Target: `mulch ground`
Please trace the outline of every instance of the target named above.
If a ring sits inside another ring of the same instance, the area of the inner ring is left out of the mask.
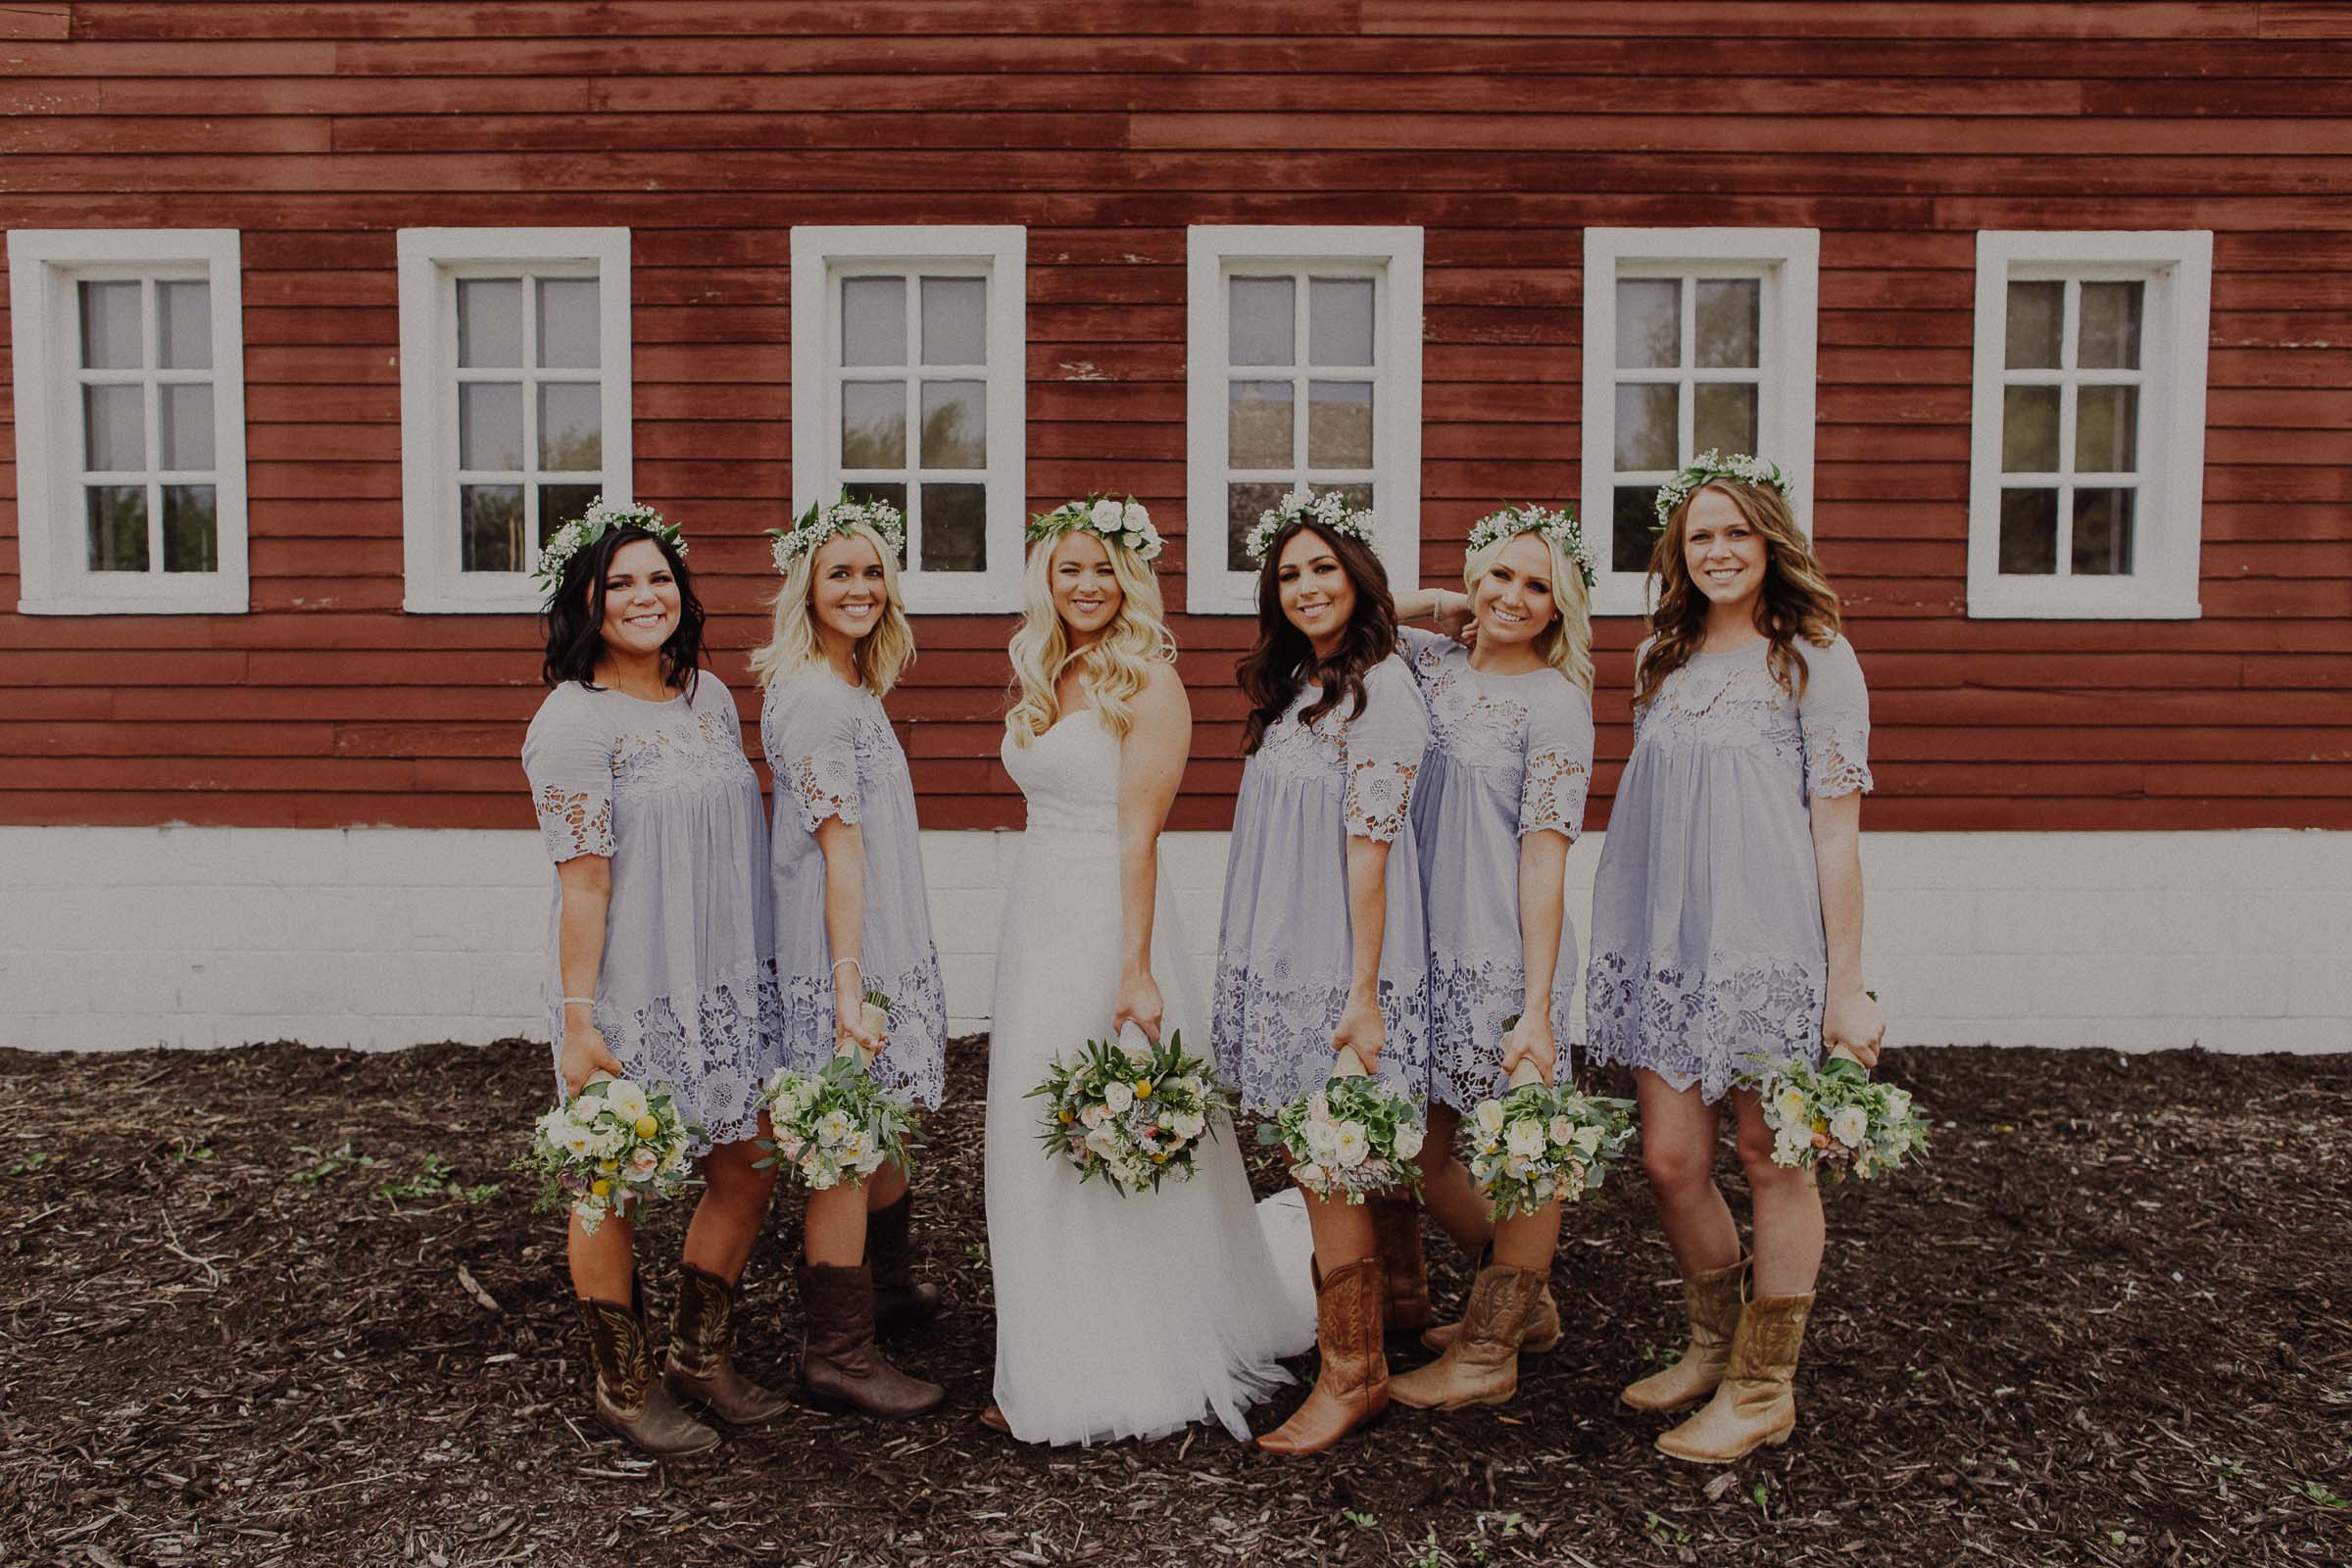
[[[980,1210],[981,1041],[954,1050],[950,1100],[920,1176],[931,1263],[951,1310],[905,1345],[904,1363],[950,1386],[949,1410],[903,1426],[804,1412],[687,1463],[650,1464],[594,1427],[555,1218],[531,1213],[526,1183],[506,1168],[545,1092],[545,1048],[520,1043],[369,1055],[282,1045],[220,1053],[0,1058],[0,1563],[369,1565],[1323,1561],[1359,1564],[1999,1563],[2343,1563],[2352,1559],[2352,1059],[1968,1050],[1894,1053],[1886,1075],[1911,1086],[1938,1120],[1931,1162],[1899,1182],[1831,1195],[1832,1247],[1803,1372],[1798,1439],[1724,1471],[1679,1466],[1649,1447],[1661,1421],[1613,1406],[1613,1391],[1675,1341],[1673,1273],[1637,1170],[1571,1217],[1554,1283],[1571,1332],[1559,1351],[1527,1359],[1516,1403],[1439,1417],[1402,1409],[1326,1457],[1282,1462],[1205,1429],[1153,1444],[1035,1451],[993,1438],[972,1419],[989,1393],[992,1307]],[[785,1196],[752,1264],[742,1359],[757,1372],[790,1367],[798,1203]],[[655,1301],[667,1302],[683,1212],[652,1219],[640,1246]],[[1443,1288],[1459,1293],[1460,1259],[1432,1245]]]

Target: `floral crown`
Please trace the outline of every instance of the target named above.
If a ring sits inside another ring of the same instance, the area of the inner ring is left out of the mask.
[[[1554,510],[1529,505],[1506,507],[1480,518],[1470,530],[1466,554],[1475,554],[1486,547],[1524,532],[1536,531],[1556,547],[1575,566],[1589,591],[1596,587],[1596,573],[1586,548],[1574,508]]]
[[[1245,538],[1244,550],[1250,559],[1262,561],[1280,531],[1296,522],[1307,521],[1369,546],[1373,544],[1374,513],[1369,509],[1350,509],[1344,497],[1330,490],[1318,497],[1301,484],[1284,496],[1275,508],[1261,513],[1258,521]]]
[[[551,535],[541,549],[531,576],[551,592],[560,585],[568,563],[580,550],[598,541],[609,532],[628,526],[641,529],[663,541],[682,559],[689,551],[680,528],[665,521],[660,512],[652,507],[609,502],[600,495],[591,503],[581,517],[564,523]]]
[[[1711,449],[1697,457],[1658,489],[1655,502],[1656,527],[1665,528],[1674,510],[1712,479],[1727,478],[1751,486],[1770,486],[1786,499],[1791,487],[1777,466],[1746,454],[1725,455]]]
[[[887,500],[852,501],[845,492],[834,504],[813,503],[798,517],[792,528],[766,530],[771,542],[771,559],[777,572],[788,572],[797,560],[811,553],[827,539],[849,533],[861,524],[881,536],[895,555],[903,554],[906,545],[904,514]]]
[[[1084,501],[1072,501],[1033,517],[1025,533],[1029,541],[1049,540],[1065,532],[1081,529],[1095,533],[1106,542],[1118,544],[1146,562],[1155,560],[1164,550],[1164,541],[1152,523],[1146,508],[1131,496],[1122,501],[1090,493]]]

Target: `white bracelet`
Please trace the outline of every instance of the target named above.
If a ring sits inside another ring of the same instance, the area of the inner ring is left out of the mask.
[[[844,963],[858,968],[859,981],[862,982],[862,964],[857,957],[844,957],[834,961],[830,967],[828,973],[836,972]]]
[[[595,998],[565,996],[561,999],[563,1005],[581,1004],[593,1007],[595,1004]]]

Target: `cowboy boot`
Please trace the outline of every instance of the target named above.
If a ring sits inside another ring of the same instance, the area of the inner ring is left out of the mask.
[[[1421,1239],[1419,1206],[1410,1200],[1374,1198],[1367,1200],[1375,1234],[1376,1252],[1385,1272],[1385,1331],[1405,1336],[1428,1328],[1435,1322]]]
[[[863,1265],[853,1268],[804,1263],[799,1272],[805,1324],[800,1383],[808,1401],[820,1408],[839,1411],[854,1409],[888,1418],[913,1417],[936,1409],[945,1399],[945,1389],[900,1372],[884,1358],[874,1344],[874,1295],[870,1271]]]
[[[739,1287],[692,1264],[684,1262],[663,1382],[674,1397],[700,1406],[737,1426],[773,1420],[792,1408],[789,1399],[745,1378],[733,1365],[730,1348],[731,1319]]]
[[[1333,1446],[1349,1431],[1384,1414],[1388,1403],[1388,1376],[1382,1321],[1385,1279],[1381,1260],[1367,1257],[1317,1279],[1319,1371],[1307,1398],[1281,1427],[1256,1441],[1268,1452],[1290,1455],[1316,1453]]]
[[[938,1285],[912,1280],[914,1256],[910,1241],[911,1192],[885,1208],[869,1213],[867,1221],[867,1259],[874,1286],[876,1336],[887,1339],[931,1319],[940,1309],[941,1294]]]
[[[1517,1389],[1517,1358],[1530,1319],[1544,1292],[1544,1278],[1534,1271],[1495,1263],[1478,1273],[1459,1331],[1438,1361],[1390,1379],[1390,1396],[1397,1402],[1420,1408],[1455,1409],[1474,1403],[1505,1403]]]
[[[1709,1402],[1683,1424],[1657,1438],[1656,1447],[1670,1456],[1693,1462],[1722,1464],[1737,1461],[1760,1446],[1781,1446],[1792,1433],[1796,1416],[1791,1383],[1799,1358],[1805,1322],[1815,1298],[1810,1294],[1756,1298],[1746,1303],[1734,1338],[1725,1374]]]
[[[586,1297],[576,1298],[577,1312],[588,1335],[595,1373],[595,1409],[601,1422],[647,1452],[664,1457],[705,1451],[720,1443],[719,1435],[681,1410],[656,1376],[652,1353],[636,1307]]]
[[[1733,1265],[1685,1277],[1683,1281],[1690,1343],[1675,1363],[1627,1387],[1619,1396],[1627,1405],[1640,1409],[1666,1410],[1678,1408],[1707,1396],[1721,1381],[1741,1313],[1741,1298],[1748,1260],[1744,1257]]]
[[[1563,1336],[1557,1305],[1545,1278],[1534,1304],[1523,1321],[1519,1350],[1523,1353],[1542,1353],[1555,1348]],[[1459,1329],[1458,1322],[1435,1325],[1421,1336],[1421,1345],[1432,1350],[1442,1352],[1453,1342]],[[1493,1263],[1493,1248],[1491,1244],[1479,1253],[1478,1267],[1481,1272]]]

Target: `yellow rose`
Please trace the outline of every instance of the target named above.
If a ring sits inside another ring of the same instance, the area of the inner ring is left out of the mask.
[[[660,1126],[659,1119],[649,1113],[638,1117],[633,1125],[633,1131],[638,1138],[651,1138],[658,1133]]]
[[[1062,1107],[1057,1112],[1058,1120],[1064,1125],[1072,1124],[1074,1120],[1073,1113],[1066,1107]]]
[[[602,1199],[609,1196],[611,1189],[611,1182],[605,1179],[599,1178],[591,1183],[591,1192],[594,1197]]]
[[[610,1159],[598,1161],[598,1167],[601,1172],[611,1174],[617,1170],[617,1161]]]
[[[1150,1099],[1153,1091],[1153,1085],[1150,1079],[1140,1079],[1135,1082],[1134,1089],[1137,1099]]]

